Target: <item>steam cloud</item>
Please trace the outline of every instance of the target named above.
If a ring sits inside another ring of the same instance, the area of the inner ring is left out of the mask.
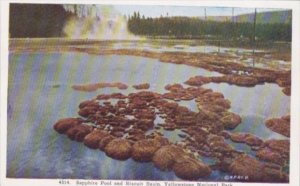
[[[93,39],[110,40],[114,39],[118,40],[127,39],[139,39],[129,32],[127,28],[127,22],[126,18],[114,10],[112,6],[87,5],[64,5],[64,9],[68,12],[70,12],[76,15],[68,19],[64,27],[63,31],[66,36],[70,38],[87,39]]]

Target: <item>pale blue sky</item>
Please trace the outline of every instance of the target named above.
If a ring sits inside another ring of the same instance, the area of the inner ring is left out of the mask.
[[[141,15],[145,15],[145,17],[158,17],[161,15],[166,16],[168,12],[169,17],[170,16],[189,16],[196,17],[203,16],[205,15],[204,10],[205,7],[207,16],[231,16],[232,14],[232,8],[224,7],[210,7],[188,6],[158,6],[136,5],[132,6],[128,5],[113,5],[114,9],[120,13],[126,15],[132,15],[134,11],[139,11]],[[245,14],[254,12],[254,8],[234,8],[234,15]],[[280,10],[284,10],[282,9],[257,9],[257,12],[269,11]]]

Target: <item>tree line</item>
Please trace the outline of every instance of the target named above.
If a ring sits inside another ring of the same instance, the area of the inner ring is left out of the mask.
[[[39,37],[41,38],[54,37],[64,37],[63,28],[66,20],[72,16],[72,14],[66,11],[61,5],[53,4],[27,4],[11,3],[9,9],[10,9],[9,20],[9,32],[11,38],[35,38]]]
[[[253,22],[242,22],[222,21],[204,20],[197,17],[166,17],[152,18],[141,16],[139,12],[134,12],[134,14],[128,18],[128,27],[129,31],[136,35],[146,36],[151,37],[167,37],[171,38],[184,39],[201,39],[205,38],[218,39],[229,39],[238,40],[236,39],[251,40],[254,36],[254,32],[256,40],[267,41],[291,41],[291,23],[257,23],[255,26],[255,33],[254,30],[254,26]]]

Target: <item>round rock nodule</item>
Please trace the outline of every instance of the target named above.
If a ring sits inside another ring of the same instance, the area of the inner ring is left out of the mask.
[[[82,119],[78,118],[64,118],[66,119],[61,119],[55,123],[54,128],[58,133],[62,134],[66,133],[69,129],[75,127],[75,126],[80,124],[84,121]]]
[[[264,167],[262,163],[259,161],[253,158],[248,155],[244,154],[243,154],[239,156],[231,163],[231,164],[229,168],[230,172],[234,175],[237,175],[246,176],[250,179],[246,181],[262,181],[263,177],[262,171]]]
[[[97,107],[100,105],[94,100],[88,100],[81,102],[79,105],[79,109],[83,109],[85,107],[89,107],[87,106],[93,107]]]
[[[92,148],[92,149],[96,149],[100,146],[99,145],[100,140],[109,135],[108,133],[100,130],[95,129],[95,130],[92,131],[92,132],[85,136],[84,141],[83,141],[86,146]]]
[[[270,182],[275,183],[273,182],[281,183],[285,183],[289,182],[289,176],[285,173],[279,170],[269,168],[265,168],[264,170],[264,174],[263,181],[266,182]]]
[[[160,142],[156,140],[152,139],[146,139],[138,141],[133,145],[132,155],[132,157],[135,161],[142,162],[147,162],[151,161],[154,154],[161,146]]]
[[[77,142],[82,142],[84,140],[85,136],[89,134],[91,131],[92,133],[93,128],[92,127],[87,125],[81,124],[82,125],[77,125],[72,128],[69,129],[66,133],[67,136],[72,140],[79,141]]]
[[[124,139],[116,138],[118,139],[115,139],[110,142],[105,146],[104,150],[107,156],[108,156],[114,159],[121,160],[125,160],[131,157],[132,147],[131,143],[128,140]]]
[[[242,121],[241,117],[238,115],[234,113],[229,112],[225,112],[223,117],[220,120],[223,124],[226,129],[233,129],[237,127]]]
[[[232,133],[230,136],[231,140],[238,143],[245,143],[250,146],[260,146],[263,142],[263,140],[262,140],[258,137],[252,134],[248,133]]]
[[[274,118],[266,120],[265,125],[266,123],[266,127],[267,127],[273,131],[278,133],[287,137],[290,137],[290,122],[287,120],[280,118]]]
[[[155,166],[161,170],[166,171],[171,171],[175,162],[176,157],[180,156],[184,154],[184,151],[180,148],[176,146],[172,145],[162,146],[159,150],[158,149],[155,153],[152,160]]]
[[[257,157],[261,160],[274,163],[275,164],[284,165],[285,161],[285,159],[280,155],[281,154],[268,148],[262,148],[257,151],[256,156]]]
[[[150,88],[150,84],[148,83],[142,83],[144,84],[133,85],[133,89],[134,88],[138,90],[143,89],[149,89]]]
[[[198,160],[194,159],[190,157],[184,157],[184,158],[174,164],[173,169],[177,177],[187,180],[197,180],[202,177],[207,177],[211,174],[211,170],[209,166],[206,165]]]
[[[115,137],[111,135],[106,135],[108,136],[103,137],[99,142],[98,146],[100,150],[104,151],[107,144],[111,142],[112,140],[117,139]]]

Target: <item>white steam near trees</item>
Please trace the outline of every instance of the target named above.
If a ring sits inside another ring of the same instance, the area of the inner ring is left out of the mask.
[[[66,23],[63,30],[66,36],[71,38],[86,39],[99,39],[103,40],[122,39],[135,39],[136,37],[128,31],[127,26],[127,21],[125,17],[114,10],[112,6],[104,5],[63,5],[64,9],[68,12],[75,14],[69,18]]]

